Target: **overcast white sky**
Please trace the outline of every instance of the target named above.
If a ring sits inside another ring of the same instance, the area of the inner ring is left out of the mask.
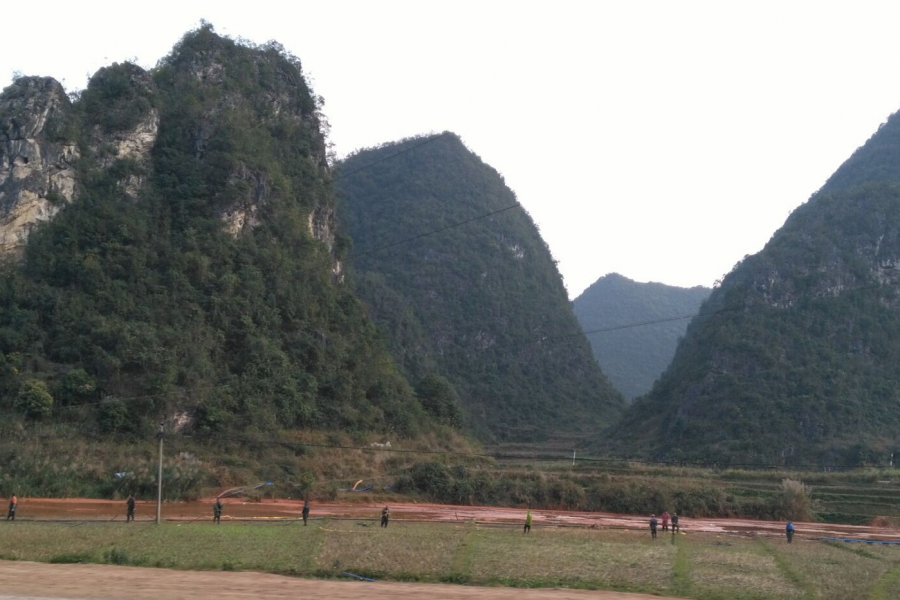
[[[574,297],[601,275],[615,271],[632,278],[685,286],[710,285],[746,254],[758,251],[794,208],[800,204],[900,105],[900,2],[725,2],[634,1],[594,2],[318,0],[277,3],[261,1],[45,2],[3,2],[0,84],[7,85],[14,71],[57,77],[71,91],[85,86],[88,74],[111,62],[132,59],[149,68],[186,32],[205,18],[221,33],[260,42],[276,39],[301,59],[317,93],[324,95],[337,153],[430,131],[452,130],[504,176],[541,228]]]

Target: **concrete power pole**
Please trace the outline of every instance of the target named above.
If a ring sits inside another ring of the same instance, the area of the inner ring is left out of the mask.
[[[160,423],[157,435],[159,442],[159,448],[158,481],[158,493],[156,511],[156,524],[161,524],[161,518],[162,487],[163,465],[163,450],[164,428],[164,422],[160,422]]]

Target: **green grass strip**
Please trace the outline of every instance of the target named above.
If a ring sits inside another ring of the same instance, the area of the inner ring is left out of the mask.
[[[308,542],[310,550],[306,555],[304,563],[302,567],[305,573],[312,575],[318,575],[321,569],[319,563],[319,559],[325,545],[326,530],[331,522],[331,518],[327,516],[320,521],[310,521],[310,525],[307,528]]]
[[[896,597],[896,589],[891,589],[900,584],[900,563],[898,563],[877,581],[874,586],[869,600],[886,600]]]
[[[691,596],[693,584],[690,574],[690,561],[688,543],[682,540],[676,539],[680,536],[672,536],[672,540],[676,547],[676,552],[673,561],[673,590],[675,595],[689,597]]]
[[[760,535],[757,540],[761,546],[773,559],[779,569],[784,576],[799,589],[803,592],[805,600],[816,600],[816,594],[811,584],[796,571],[777,550],[762,537]]]
[[[475,546],[477,526],[473,523],[469,525],[468,530],[465,535],[460,541],[455,551],[448,576],[443,579],[449,583],[468,583],[470,578],[470,572],[471,562]]]

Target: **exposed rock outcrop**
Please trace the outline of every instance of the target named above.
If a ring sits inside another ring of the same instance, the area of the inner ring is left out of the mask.
[[[240,112],[244,117],[258,121],[257,126],[285,131],[295,128],[312,132],[315,140],[306,158],[321,178],[328,178],[329,172],[325,142],[317,106],[297,67],[284,61],[282,48],[275,45],[266,46],[245,65],[245,75],[264,82],[265,92],[253,98],[244,97],[241,93],[222,86],[223,82],[235,74],[229,72],[227,46],[212,43],[202,50],[180,55],[173,65],[191,81],[189,85],[215,89],[209,93],[216,97],[216,101],[203,109],[193,134],[193,150],[198,159],[205,160],[226,114],[231,111]],[[235,236],[252,229],[259,224],[262,210],[274,191],[267,173],[242,162],[234,170],[222,195],[223,206],[218,212],[226,231]],[[327,194],[319,194],[312,202],[308,218],[308,229],[311,236],[325,245],[330,253],[335,254],[335,213],[333,203]],[[338,275],[343,269],[336,259],[332,270]],[[253,105],[251,111],[246,110],[248,103]]]
[[[92,79],[82,96],[80,108],[76,110],[60,84],[52,78],[21,77],[0,94],[0,256],[18,257],[29,234],[37,223],[48,221],[76,199],[78,187],[77,163],[85,152],[94,168],[108,169],[121,160],[129,161],[131,168],[123,169],[119,184],[123,197],[136,198],[150,171],[151,151],[158,135],[160,116],[150,100],[155,92],[151,75],[136,65],[125,63],[101,69]],[[75,140],[77,131],[85,132],[80,146]]]
[[[259,208],[266,200],[270,193],[270,185],[265,174],[241,164],[232,174],[229,180],[229,189],[242,191],[239,198],[230,202],[220,213],[220,218],[224,221],[226,231],[235,237],[246,230],[256,227],[259,223],[258,214]]]
[[[119,181],[119,188],[128,199],[135,199],[140,189],[145,183],[150,170],[151,152],[158,135],[160,119],[159,113],[152,101],[157,92],[151,74],[133,63],[121,63],[100,69],[92,78],[85,94],[87,126],[91,129],[91,150],[99,167],[107,169],[120,160],[130,161],[133,168],[126,170]]]
[[[71,104],[62,86],[53,78],[21,77],[0,95],[0,256],[16,256],[20,252],[29,233],[36,224],[49,220],[66,204],[74,200],[77,192],[74,165],[79,156],[77,146],[66,139],[59,139],[56,129],[66,118],[71,109]]]
[[[65,205],[77,200],[79,177],[104,169],[115,174],[122,199],[136,199],[153,169],[152,156],[162,118],[155,75],[132,63],[118,63],[98,70],[74,106],[59,83],[50,78],[22,77],[0,95],[0,255],[18,256],[30,231],[36,224],[52,219]],[[281,48],[268,46],[248,58],[240,69],[231,63],[230,46],[211,38],[205,48],[173,55],[168,85],[183,86],[186,93],[204,87],[205,101],[194,118],[190,136],[192,152],[198,161],[218,160],[222,148],[214,146],[231,119],[249,119],[254,126],[272,130],[275,135],[297,136],[304,132],[311,141],[297,166],[312,179],[328,179],[329,169],[317,102],[300,74],[299,65],[286,58]],[[209,183],[226,182],[217,195],[218,213],[227,232],[235,236],[257,227],[273,194],[281,194],[280,175],[271,174],[251,156],[230,166],[232,173]],[[313,185],[296,200],[308,209],[308,233],[335,255],[335,221],[333,200],[327,188]],[[237,76],[259,80],[261,92],[251,98],[231,84]],[[341,265],[335,258],[333,271],[340,275]],[[220,173],[222,165],[216,164],[209,169]]]

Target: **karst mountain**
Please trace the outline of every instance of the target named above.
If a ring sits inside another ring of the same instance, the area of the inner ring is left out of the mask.
[[[649,395],[633,404],[604,447],[621,453],[646,455],[673,460],[700,459],[725,463],[812,464],[855,464],[885,461],[898,446],[900,425],[900,193],[900,115],[894,114],[807,202],[795,210],[761,252],[742,260],[713,292],[689,327],[670,367]]]

